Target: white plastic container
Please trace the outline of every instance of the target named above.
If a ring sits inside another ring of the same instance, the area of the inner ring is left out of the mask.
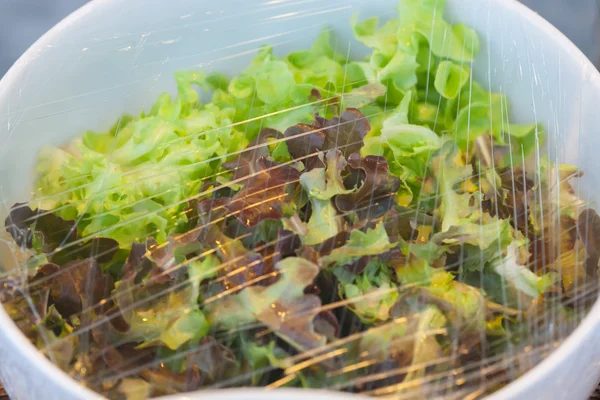
[[[210,1],[184,0],[99,0],[90,3],[59,24],[27,51],[0,82],[0,185],[1,213],[5,215],[10,205],[29,197],[35,156],[43,144],[60,144],[88,129],[106,129],[124,112],[136,113],[149,106],[160,92],[174,89],[172,73],[183,68],[202,68],[230,73],[238,72],[247,64],[260,44],[273,44],[279,53],[307,47],[325,24],[333,27],[345,51],[351,38],[349,20],[351,15],[392,17],[396,0],[232,0]],[[560,161],[580,165],[586,172],[584,180],[588,200],[598,202],[600,182],[600,111],[600,75],[586,57],[558,31],[540,17],[514,0],[448,0],[448,14],[451,22],[463,22],[475,28],[481,35],[482,47],[473,69],[476,79],[485,86],[507,93],[512,103],[513,118],[519,122],[541,122],[549,132],[550,142],[548,151]],[[490,397],[496,399],[585,399],[595,387],[600,376],[600,304],[596,304],[587,318],[558,350],[522,378]],[[13,399],[91,399],[99,396],[80,386],[38,353],[0,308],[0,377]],[[184,399],[280,399],[284,398],[343,399],[351,396],[324,392],[240,390],[175,396]],[[365,49],[353,41],[349,53],[358,57]],[[10,254],[3,254],[1,261],[10,265]]]

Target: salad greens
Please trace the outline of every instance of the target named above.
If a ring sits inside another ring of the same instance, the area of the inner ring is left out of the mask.
[[[253,386],[329,387],[375,395],[414,389],[415,397],[431,394],[417,381],[432,372],[430,381],[458,386],[461,376],[450,372],[538,341],[548,312],[564,326],[573,326],[580,297],[576,291],[586,279],[596,280],[600,250],[600,217],[576,196],[570,182],[581,175],[573,166],[556,166],[542,158],[536,172],[526,168],[532,151],[544,140],[542,126],[509,124],[508,101],[503,94],[488,92],[473,79],[471,67],[480,47],[477,33],[465,25],[448,23],[443,16],[444,0],[404,0],[395,19],[382,23],[376,18],[351,22],[356,39],[373,51],[365,60],[348,60],[331,46],[330,32],[324,29],[310,49],[278,57],[269,46],[260,49],[248,68],[233,78],[191,70],[176,73],[177,95],[162,94],[148,112],[123,116],[108,132],[87,132],[65,146],[43,148],[37,165],[35,200],[13,206],[5,225],[24,261],[22,272],[0,285],[0,301],[27,337],[60,367],[95,390],[111,398],[137,399],[210,387]],[[506,369],[498,367],[492,373],[495,380]]]

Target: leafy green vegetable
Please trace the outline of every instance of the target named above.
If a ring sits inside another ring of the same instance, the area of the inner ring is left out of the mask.
[[[188,77],[178,75],[179,98],[173,104],[169,97],[162,96],[148,115],[143,115],[136,119],[125,119],[111,131],[100,134],[90,132],[67,148],[44,148],[37,168],[40,205],[58,209],[57,214],[66,219],[81,218],[82,235],[89,235],[99,231],[125,245],[148,236],[155,236],[160,241],[164,241],[169,233],[176,231],[187,218],[181,212],[185,204],[183,200],[194,194],[198,187],[194,181],[214,171],[212,161],[243,148],[246,142],[243,133],[232,128],[231,115],[209,104],[197,110],[197,96],[190,86],[203,80],[198,76],[189,73]]]
[[[348,241],[344,246],[335,249],[328,255],[321,258],[319,262],[321,266],[327,266],[334,263],[344,264],[363,256],[376,255],[383,253],[397,246],[390,242],[383,223],[378,223],[374,229],[367,229],[365,233],[358,230],[353,230],[350,234]]]
[[[134,341],[144,342],[146,346],[161,343],[170,349],[175,350],[188,341],[202,338],[207,334],[210,328],[210,323],[198,307],[196,294],[197,290],[190,286],[180,291],[172,292],[155,302],[131,309],[133,302],[137,300],[133,296],[132,288],[130,282],[124,281],[117,287],[117,291],[122,294],[117,296],[117,303],[122,311],[129,309],[132,311],[122,314],[129,328],[124,334],[129,341]]]
[[[543,276],[539,276],[524,266],[519,264],[517,260],[518,245],[515,241],[509,248],[506,257],[499,261],[494,267],[497,274],[501,276],[508,284],[517,290],[531,297],[535,298],[547,291],[547,289],[554,285],[555,281],[555,275],[552,271]]]
[[[210,327],[208,322],[201,311],[197,310],[193,310],[184,316],[177,319],[164,331],[160,334],[160,339],[169,349],[176,349],[184,343],[192,339],[198,339],[204,336],[208,333]],[[147,321],[148,322],[152,323],[152,321],[146,317]]]
[[[398,108],[383,122],[383,126],[381,132],[381,137],[391,150],[394,158],[394,162],[399,168],[410,169],[412,175],[422,178],[426,174],[428,162],[432,152],[434,152],[439,149],[442,143],[442,139],[434,132],[424,126],[420,126],[409,123],[409,110],[413,94],[409,91],[404,97]]]
[[[470,72],[467,67],[457,65],[449,61],[444,61],[439,64],[437,71],[434,84],[436,89],[444,98],[453,99],[457,97],[463,87],[467,82],[469,78]]]
[[[434,307],[430,307],[421,312],[417,327],[408,330],[414,329],[414,343],[412,351],[412,355],[411,365],[422,367],[409,372],[403,380],[409,381],[423,377],[425,375],[426,365],[437,359],[443,354],[441,347],[436,340],[434,334],[435,330],[443,328],[446,324],[447,320],[439,310]],[[411,345],[407,342],[404,342],[403,345]]]
[[[390,390],[410,390],[409,397],[430,397],[419,382],[443,383],[451,368],[454,372],[488,356],[498,357],[507,348],[514,353],[577,324],[588,297],[577,290],[598,280],[600,217],[579,198],[569,180],[582,176],[575,166],[555,166],[539,150],[545,134],[541,124],[511,124],[508,98],[475,82],[471,66],[481,46],[476,32],[463,24],[450,24],[444,17],[445,0],[403,0],[396,17],[380,25],[379,18],[350,21],[357,40],[372,51],[365,59],[355,61],[332,45],[332,33],[325,28],[310,48],[278,57],[270,46],[261,47],[245,70],[234,76],[183,70],[174,75],[177,91],[160,95],[150,109],[137,115],[124,115],[106,132],[87,132],[64,146],[42,148],[36,170],[34,201],[14,205],[5,221],[17,262],[27,269],[10,271],[0,286],[0,302],[26,336],[60,367],[106,397],[134,399],[174,394],[206,387],[253,386],[335,387],[351,392],[391,395]],[[495,372],[480,379],[502,383],[503,375]]]
[[[362,338],[359,346],[360,350],[376,360],[381,361],[391,358],[403,366],[415,368],[406,368],[409,372],[401,380],[408,382],[421,377],[425,374],[426,366],[442,356],[444,352],[434,336],[444,332],[447,320],[436,306],[428,306],[419,314],[384,325],[380,329],[374,330]]]
[[[268,366],[277,367],[284,367],[284,363],[283,360],[289,356],[285,351],[276,345],[275,341],[270,341],[268,345],[259,345],[252,341],[247,341],[244,350],[244,354],[253,371],[260,370]],[[262,374],[257,373],[253,373],[252,378],[252,383],[257,385],[260,380]]]
[[[460,95],[449,101],[445,109],[446,125],[454,132],[456,142],[463,151],[472,152],[475,139],[483,134],[488,133],[492,135],[498,145],[510,143],[513,156],[513,163],[518,163],[523,159],[523,155],[528,156],[533,149],[543,141],[544,131],[540,125],[517,125],[509,123],[509,102],[505,95],[485,91],[476,81],[464,85]],[[508,135],[512,136],[509,140]]]
[[[303,174],[300,178],[300,183],[308,193],[311,200],[312,210],[311,216],[306,227],[308,231],[306,235],[303,239],[303,244],[310,245],[318,244],[338,234],[341,228],[341,219],[337,217],[337,211],[330,200],[336,195],[352,192],[344,187],[340,173],[345,168],[346,162],[339,151],[329,151],[326,155],[326,168],[316,168]]]
[[[232,327],[237,326],[241,321],[250,322],[256,319],[264,323],[274,330],[276,334],[294,346],[301,349],[315,348],[322,344],[325,338],[314,332],[313,319],[318,312],[320,301],[317,297],[303,294],[305,287],[312,283],[319,270],[316,265],[303,258],[289,257],[279,262],[276,267],[281,273],[280,279],[269,287],[254,286],[246,288],[236,295],[228,297],[215,306],[212,318],[220,325]]]
[[[451,142],[447,142],[442,149],[440,155],[432,161],[432,167],[433,171],[439,186],[439,191],[441,198],[441,203],[440,208],[442,223],[442,231],[446,232],[452,227],[459,226],[464,218],[472,215],[472,209],[469,204],[470,194],[457,194],[455,187],[463,182],[472,175],[472,167],[457,164],[459,154],[456,148]]]
[[[480,329],[485,322],[484,312],[485,308],[483,295],[478,289],[466,284],[456,281],[451,273],[444,272],[436,272],[431,279],[431,284],[427,289],[433,296],[450,304],[459,320],[454,322],[458,325],[464,325]]]
[[[390,317],[390,310],[395,303],[398,297],[398,293],[392,280],[392,271],[387,265],[375,260],[369,263],[361,275],[357,275],[352,283],[341,284],[340,289],[344,297],[350,300],[357,299],[351,303],[353,310],[364,322],[387,321]]]

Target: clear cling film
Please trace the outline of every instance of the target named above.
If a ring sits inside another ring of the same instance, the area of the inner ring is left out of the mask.
[[[600,76],[589,60],[547,23],[516,2],[461,0],[343,1],[283,0],[198,4],[187,0],[147,2],[131,0],[89,4],[27,52],[0,83],[0,193],[6,232],[1,239],[0,314],[0,357],[15,360],[14,369],[0,366],[0,376],[15,399],[40,396],[46,386],[56,397],[138,399],[174,395],[227,396],[227,389],[261,388],[274,397],[286,389],[334,391],[337,396],[399,399],[585,397],[597,382],[595,324],[600,248],[596,154]],[[34,383],[29,387],[22,373],[29,365]],[[107,22],[102,27],[87,24],[95,19]],[[577,377],[582,386],[571,390]]]

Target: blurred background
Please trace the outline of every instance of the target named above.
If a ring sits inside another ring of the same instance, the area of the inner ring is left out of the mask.
[[[0,78],[22,53],[45,32],[70,13],[90,0],[0,0]],[[600,4],[600,0],[521,0],[527,5],[538,12],[568,36],[596,65],[600,65]]]

